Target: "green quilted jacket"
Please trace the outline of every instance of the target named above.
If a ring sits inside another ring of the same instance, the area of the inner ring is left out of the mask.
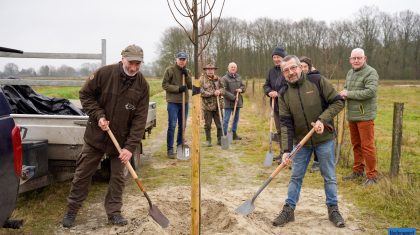
[[[346,78],[346,82],[344,88],[348,91],[347,102],[347,112],[346,116],[348,121],[362,121],[373,120],[376,118],[377,110],[377,93],[378,83],[379,77],[377,71],[369,65],[365,64],[361,69],[357,70],[352,69],[348,71]]]

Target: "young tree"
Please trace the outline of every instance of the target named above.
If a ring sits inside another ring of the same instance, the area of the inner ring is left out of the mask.
[[[200,102],[199,67],[198,58],[209,42],[211,34],[218,24],[224,6],[225,0],[221,0],[222,4],[216,4],[216,0],[202,0],[198,2],[197,0],[187,1],[188,0],[183,1],[167,0],[168,5],[174,19],[182,28],[194,47],[194,75],[192,100],[193,104],[192,115],[192,155],[191,159],[192,167],[192,192],[191,196],[192,200],[192,219],[191,234],[200,234],[200,157],[200,120],[201,113]],[[214,12],[220,7],[220,11],[217,17],[214,17]],[[187,30],[187,26],[190,22],[192,26],[192,31]],[[204,23],[205,20],[209,20],[207,24]],[[199,24],[201,21],[201,26],[199,29]],[[184,23],[185,21],[189,23]]]

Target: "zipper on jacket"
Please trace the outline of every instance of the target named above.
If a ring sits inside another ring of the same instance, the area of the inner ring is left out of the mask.
[[[305,124],[307,128],[307,132],[309,132],[310,129],[308,125],[308,121],[304,108],[300,92],[300,87],[298,84],[298,95],[302,111],[304,116],[305,122]],[[310,139],[311,145],[313,149],[314,152],[314,150],[312,136]]]

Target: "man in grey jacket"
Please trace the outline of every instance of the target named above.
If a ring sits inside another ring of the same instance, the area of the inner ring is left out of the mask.
[[[340,93],[343,98],[347,100],[347,119],[349,123],[349,127],[354,156],[354,164],[352,174],[343,178],[343,180],[353,180],[364,176],[365,166],[366,163],[366,173],[367,179],[364,183],[365,186],[373,185],[377,183],[376,159],[376,151],[374,141],[374,121],[377,111],[377,92],[379,76],[375,69],[370,66],[366,63],[367,58],[364,53],[364,49],[357,48],[352,50],[349,60],[352,67],[348,72],[346,78],[346,82],[344,88]]]
[[[234,116],[232,127],[233,136],[233,140],[239,140],[243,139],[237,134],[237,128],[239,120],[240,113],[240,109],[243,105],[243,98],[241,93],[245,92],[245,86],[242,82],[240,75],[237,72],[237,63],[231,62],[228,66],[228,70],[227,74],[222,77],[222,82],[225,89],[225,95],[224,93],[225,101],[225,109],[223,125],[225,134],[226,135],[227,133],[229,121],[231,114],[235,111]],[[236,109],[234,111],[235,102],[237,102]],[[238,95],[238,100],[235,99]]]

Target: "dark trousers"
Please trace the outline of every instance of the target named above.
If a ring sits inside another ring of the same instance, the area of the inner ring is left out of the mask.
[[[67,200],[68,202],[68,207],[69,211],[78,211],[82,205],[83,201],[87,198],[92,177],[96,171],[99,164],[104,154],[105,153],[86,144],[83,145],[82,151],[77,162],[76,170],[73,179],[70,192]],[[113,156],[109,156],[110,160],[110,166],[111,170],[108,191],[106,195],[104,204],[107,215],[109,216],[121,213],[122,203],[122,196],[125,185],[125,179],[123,171],[125,166],[120,160],[117,154]]]
[[[222,132],[221,131],[222,128],[221,123],[220,117],[218,111],[211,111],[203,110],[204,117],[205,123],[204,128],[206,132],[206,138],[208,138],[209,140],[210,135],[212,120],[214,120],[217,130],[217,136],[219,141]]]

